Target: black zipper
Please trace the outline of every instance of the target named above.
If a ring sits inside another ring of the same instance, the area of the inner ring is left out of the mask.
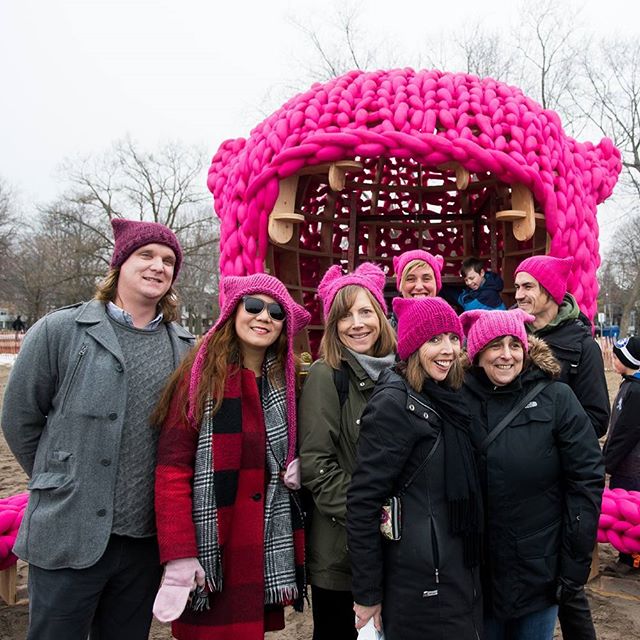
[[[434,565],[435,588],[431,590],[424,590],[422,596],[425,597],[431,597],[438,596],[440,579],[439,572],[439,553],[437,539],[434,525],[432,522],[431,531],[432,549]]]
[[[83,344],[78,354],[77,360],[71,375],[67,389],[64,396],[61,408],[61,411],[64,415],[65,406],[76,375],[82,360],[88,348],[88,344]]]
[[[439,552],[437,539],[434,525],[432,522],[431,532],[434,563],[435,581],[436,585],[440,584],[439,583]]]

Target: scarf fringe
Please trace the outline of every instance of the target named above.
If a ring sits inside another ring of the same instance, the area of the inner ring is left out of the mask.
[[[298,590],[297,585],[289,587],[272,587],[266,590],[265,595],[265,604],[269,605],[274,604],[283,604],[292,602],[298,598]]]

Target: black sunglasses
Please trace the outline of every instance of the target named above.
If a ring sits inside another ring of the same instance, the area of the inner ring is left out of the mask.
[[[250,296],[245,296],[243,299],[244,310],[251,315],[257,315],[261,313],[266,305],[269,316],[276,321],[283,321],[285,318],[285,312],[280,304],[276,302],[271,303],[267,303],[262,299]]]

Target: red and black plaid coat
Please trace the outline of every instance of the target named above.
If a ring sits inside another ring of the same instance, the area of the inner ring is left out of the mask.
[[[239,375],[228,375],[223,403],[216,417],[225,426],[214,435],[215,485],[224,582],[222,592],[210,595],[210,610],[202,612],[186,611],[172,626],[173,635],[180,640],[263,640],[265,631],[283,628],[284,620],[281,606],[266,613],[264,605],[264,558],[265,428],[261,403],[254,373],[243,369]],[[197,556],[196,532],[192,517],[192,487],[198,432],[181,419],[179,408],[187,396],[178,391],[173,399],[159,439],[155,491],[156,515],[161,562]],[[304,538],[301,518],[292,498],[292,516],[297,574],[301,599],[304,586]]]

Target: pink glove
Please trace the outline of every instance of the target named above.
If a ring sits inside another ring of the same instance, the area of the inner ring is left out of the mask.
[[[195,590],[196,586],[205,586],[205,573],[197,558],[184,558],[170,561],[166,565],[163,580],[154,603],[153,612],[156,618],[161,622],[170,622],[177,619],[185,609],[191,591]]]
[[[301,481],[300,462],[299,458],[295,458],[288,465],[283,477],[283,481],[286,487],[292,490],[298,490],[301,486]]]

